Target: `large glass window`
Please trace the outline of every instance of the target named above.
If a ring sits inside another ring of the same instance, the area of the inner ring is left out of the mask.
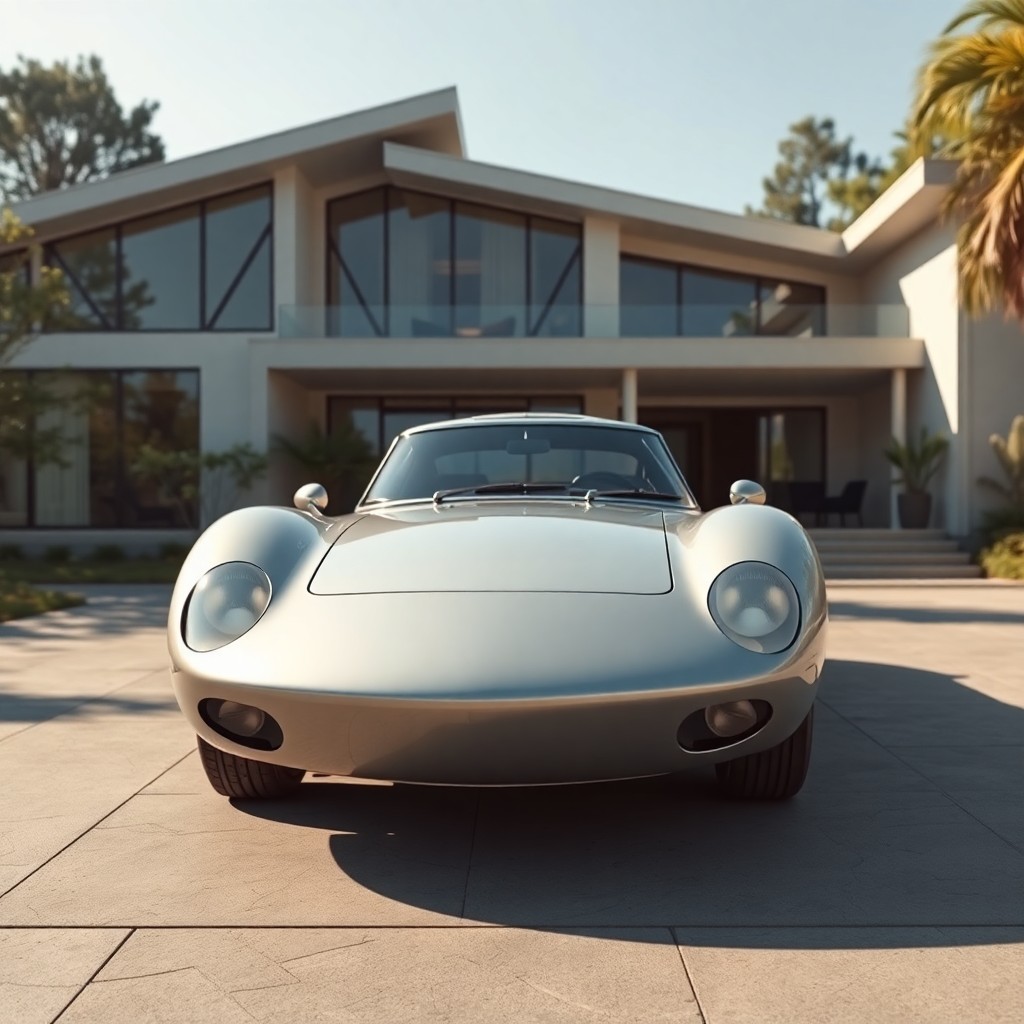
[[[268,330],[273,321],[272,296],[272,207],[270,187],[260,187],[207,201],[204,205],[205,227],[205,321],[209,330]]]
[[[123,227],[121,239],[121,328],[126,330],[155,329],[196,329],[200,323],[200,284],[196,264],[200,243],[200,226],[199,209],[197,205],[129,223]]]
[[[452,335],[451,294],[452,290],[451,213],[449,201],[431,196],[394,190],[390,193],[388,216],[388,293],[391,335],[407,337]]]
[[[825,333],[825,289],[820,286],[738,274],[623,255],[620,259],[620,327],[622,336],[744,337],[754,335],[783,336],[820,335]]]
[[[197,371],[137,371],[31,372],[21,375],[30,385],[62,400],[37,419],[32,429],[50,451],[59,441],[59,458],[44,457],[0,457],[0,525],[111,527],[182,527],[196,523],[196,499],[176,493],[159,473],[142,465],[148,452],[196,453],[199,441],[198,400],[199,375]],[[0,374],[0,387],[8,386],[14,375]]]
[[[455,283],[456,333],[461,335],[506,336],[522,334],[524,330],[527,288],[526,275],[526,216],[461,203],[455,206]]]
[[[347,336],[381,336],[386,334],[385,190],[376,190],[331,203],[328,208],[328,235],[329,265],[333,268],[329,278],[329,296],[330,320],[327,326],[329,334]]]
[[[696,270],[684,269],[682,276],[682,335],[694,337],[740,337],[757,333],[757,279]]]
[[[620,264],[620,334],[624,337],[659,337],[674,336],[680,333],[679,280],[679,268],[673,264],[622,257]]]
[[[468,337],[579,335],[581,327],[581,226],[405,190],[386,188],[333,200],[327,210],[329,333],[347,336]]]
[[[117,230],[112,228],[62,240],[47,246],[46,259],[63,271],[70,298],[66,321],[69,328],[88,330],[116,330],[118,325],[118,281]]]
[[[273,291],[271,186],[266,185],[134,220],[98,231],[49,243],[45,251],[46,261],[64,272],[71,295],[69,330],[271,330],[273,325]]]
[[[530,244],[531,336],[571,336],[581,334],[582,269],[582,241],[578,227],[560,222],[535,217],[531,224]]]
[[[819,287],[782,281],[762,280],[759,286],[759,319],[758,330],[760,334],[795,336],[815,336],[825,333],[825,310],[822,291]]]

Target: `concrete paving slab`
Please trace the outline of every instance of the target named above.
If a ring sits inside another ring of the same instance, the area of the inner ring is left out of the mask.
[[[102,929],[55,930],[51,929],[0,929],[0,1020],[14,1024],[51,1024],[129,933],[125,930]]]
[[[389,1024],[505,1020],[529,1022],[699,1022],[701,1017],[669,931],[596,929],[582,934],[524,932],[502,929],[417,929],[186,931],[141,931],[133,936],[61,1018],[61,1024],[106,1024],[113,1020],[164,1020],[171,1007],[176,1019],[197,1022],[272,1021],[276,1024],[307,1024],[314,1021],[385,1021]]]
[[[195,742],[173,700],[166,674],[158,671],[108,696],[91,700],[62,715],[0,741],[0,777],[6,781],[0,789],[0,894],[20,881],[191,750]]]
[[[1024,929],[702,929],[680,928],[675,933],[707,1024],[792,1024],[803,1021],[830,1024],[958,1024],[981,1020],[989,1024],[1018,1024],[1024,1017]]]
[[[204,780],[197,793],[197,758],[189,758],[162,779],[169,793],[148,792],[135,798],[0,901],[0,924],[287,925],[437,924],[459,919],[465,897],[477,796],[466,790],[305,782],[296,799],[234,804],[216,795]],[[364,885],[366,875],[376,880],[376,887]]]
[[[780,807],[721,802],[709,795],[672,793],[667,783],[648,782],[535,794],[511,791],[482,796],[466,905],[466,916],[486,922],[519,925],[658,924],[670,920],[692,924],[860,925],[1018,923],[1024,920],[1024,861],[1020,853],[940,793],[914,790],[872,792],[810,781],[798,800]],[[367,887],[377,884],[371,873],[358,877]]]
[[[894,754],[950,796],[962,807],[1019,849],[1024,852],[1024,745],[1016,746],[946,747],[912,747],[894,748]]]

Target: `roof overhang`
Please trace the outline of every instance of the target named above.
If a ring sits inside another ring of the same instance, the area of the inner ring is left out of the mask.
[[[905,239],[938,222],[941,215],[943,200],[955,178],[958,164],[954,161],[919,158],[859,217],[842,234],[848,265],[858,269],[874,262]]]
[[[449,193],[462,198],[576,219],[587,214],[603,215],[618,221],[626,231],[634,230],[648,238],[657,238],[776,258],[792,263],[817,265],[841,260],[845,252],[840,236],[830,231],[768,219],[737,215],[477,162],[390,142],[384,145],[383,167],[394,184]]]
[[[73,231],[88,224],[128,216],[267,180],[279,167],[296,166],[315,187],[343,177],[357,177],[380,170],[381,144],[390,140],[446,154],[454,159],[464,154],[464,141],[456,89],[449,88],[166,163],[153,164],[122,172],[105,179],[47,193],[14,204],[14,212],[24,222],[45,233]]]

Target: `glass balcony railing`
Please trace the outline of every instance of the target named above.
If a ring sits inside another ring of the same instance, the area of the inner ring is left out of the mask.
[[[283,338],[309,338],[338,337],[358,339],[389,338],[527,338],[588,337],[628,338],[861,337],[894,338],[909,336],[909,310],[903,305],[806,305],[762,303],[756,310],[719,305],[694,303],[680,305],[554,305],[534,307],[506,305],[466,306],[428,305],[279,306],[277,334]]]

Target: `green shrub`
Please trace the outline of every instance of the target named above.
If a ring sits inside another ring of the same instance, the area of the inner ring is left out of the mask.
[[[160,545],[158,557],[161,561],[182,561],[189,550],[189,546],[185,544],[171,542]]]
[[[65,563],[71,561],[71,548],[65,545],[51,545],[45,549],[44,556],[45,561],[56,563]]]
[[[105,563],[120,562],[125,559],[125,553],[122,547],[116,544],[107,544],[97,546],[93,551],[92,556],[94,560]]]
[[[1024,532],[1015,532],[1006,534],[981,551],[979,561],[986,575],[992,577],[1019,580],[1024,580]]]
[[[20,545],[16,544],[5,543],[0,545],[0,562],[17,561],[23,561],[25,557],[24,552]]]

